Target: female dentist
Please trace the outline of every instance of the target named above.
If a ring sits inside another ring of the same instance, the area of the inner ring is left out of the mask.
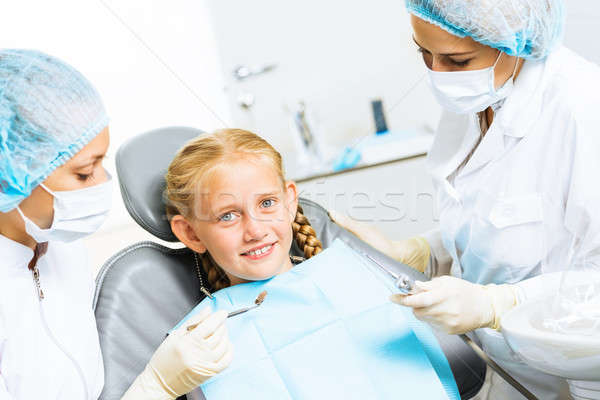
[[[0,255],[0,399],[97,399],[103,387],[103,366],[92,306],[94,282],[81,239],[97,230],[110,210],[112,181],[101,164],[109,143],[108,120],[98,93],[80,73],[56,58],[32,50],[0,50]],[[228,365],[231,359],[231,349],[224,322],[226,315],[221,312],[211,314],[207,311],[198,319],[200,328],[190,332],[178,332],[164,341],[144,370],[127,392],[124,399],[171,399],[186,393]]]
[[[338,213],[332,217],[374,247],[432,277],[445,276],[417,284],[419,293],[409,296],[394,296],[393,301],[412,308],[416,316],[451,333],[473,332],[486,353],[541,399],[563,399],[569,391],[565,380],[539,372],[525,365],[507,346],[499,330],[502,314],[528,298],[558,292],[558,274],[544,274],[567,266],[553,264],[553,254],[564,254],[575,236],[582,256],[590,258],[599,249],[600,205],[600,68],[560,45],[564,15],[561,0],[405,0],[414,32],[413,38],[424,61],[433,93],[445,110],[428,157],[428,164],[438,196],[440,229],[405,241],[391,241],[373,229]],[[518,399],[522,396],[497,376],[493,376],[489,399]]]

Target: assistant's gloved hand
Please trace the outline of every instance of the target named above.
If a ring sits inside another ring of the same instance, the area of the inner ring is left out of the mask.
[[[188,393],[208,379],[225,369],[230,363],[232,359],[232,345],[228,337],[226,325],[227,313],[222,310],[211,314],[209,307],[202,310],[177,330],[171,333],[158,348],[144,370],[137,378],[121,400],[155,400],[172,399]],[[195,323],[200,323],[195,329],[188,332],[186,327]]]
[[[499,330],[501,316],[519,303],[518,288],[513,285],[480,285],[450,276],[443,276],[427,282],[415,282],[415,294],[407,295],[393,294],[390,299],[396,303],[413,308],[413,313],[417,318],[440,328],[450,334],[461,334],[476,329],[485,327]]]
[[[427,241],[421,237],[415,237],[404,240],[393,241],[384,236],[379,230],[372,226],[355,220],[342,213],[332,210],[328,213],[336,223],[352,233],[376,249],[389,256],[415,269],[420,272],[424,272],[429,262],[430,252],[430,247]]]

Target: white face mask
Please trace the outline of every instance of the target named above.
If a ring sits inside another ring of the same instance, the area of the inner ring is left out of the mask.
[[[459,71],[447,72],[435,71],[428,69],[430,83],[433,93],[442,107],[452,112],[459,114],[466,114],[480,112],[492,105],[505,98],[510,94],[513,88],[513,80],[517,69],[518,61],[515,64],[515,68],[511,77],[501,88],[495,90],[495,79],[494,70],[500,58],[503,53],[501,51],[493,66],[485,69],[469,71]]]
[[[108,178],[106,182],[83,189],[53,192],[41,183],[40,186],[54,197],[53,205],[54,215],[51,227],[47,229],[42,229],[23,214],[22,210],[17,206],[18,211],[25,223],[26,232],[39,243],[51,241],[70,242],[83,238],[97,231],[106,219],[111,208],[112,198],[112,177],[107,173]]]

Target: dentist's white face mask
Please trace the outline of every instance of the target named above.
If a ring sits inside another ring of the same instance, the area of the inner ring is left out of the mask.
[[[17,209],[24,221],[26,232],[39,243],[51,241],[70,242],[83,238],[97,231],[107,218],[111,208],[112,192],[112,177],[107,173],[108,178],[106,182],[83,189],[68,191],[61,191],[53,192],[43,184],[39,185],[54,197],[53,203],[54,215],[51,227],[47,229],[42,229],[27,217],[18,206]]]
[[[495,89],[495,79],[494,70],[503,53],[501,51],[493,66],[485,69],[469,71],[459,71],[447,72],[435,71],[428,69],[430,83],[433,93],[441,106],[450,111],[459,114],[469,114],[483,111],[490,106],[507,97],[513,89],[513,80],[517,69],[518,61],[515,63],[515,67],[511,77],[500,89]]]

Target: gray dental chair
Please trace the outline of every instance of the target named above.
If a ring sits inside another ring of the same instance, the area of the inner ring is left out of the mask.
[[[94,307],[104,361],[105,385],[100,400],[118,400],[144,367],[169,330],[203,298],[192,253],[187,248],[173,249],[152,242],[141,242],[121,250],[105,263],[97,278]],[[148,132],[134,138],[122,145],[117,154],[116,165],[122,196],[132,218],[146,230],[158,238],[170,242],[177,242],[166,219],[162,197],[165,171],[176,151],[187,141],[198,135],[202,131],[180,127],[171,127]],[[448,359],[462,398],[469,399],[479,391],[484,381],[486,365],[459,337],[436,333],[443,351]],[[300,203],[323,245],[327,247],[335,238],[340,238],[353,247],[361,249],[416,279],[425,280],[424,275],[383,255],[331,221],[326,210],[314,202],[300,198]],[[295,245],[291,251],[295,255],[302,255]]]

